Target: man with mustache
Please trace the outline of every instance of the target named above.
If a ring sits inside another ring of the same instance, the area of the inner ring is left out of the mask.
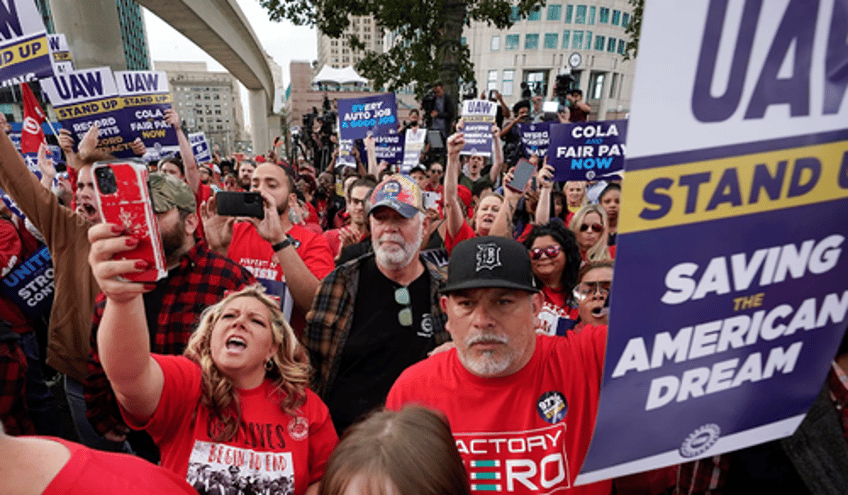
[[[391,175],[379,184],[371,195],[369,217],[373,251],[337,268],[323,280],[307,317],[307,328],[302,341],[309,351],[314,370],[312,388],[328,406],[336,428],[339,433],[366,413],[382,405],[390,387],[403,370],[426,357],[435,347],[450,339],[444,328],[445,314],[439,306],[438,291],[442,278],[436,267],[420,256],[420,245],[430,219],[425,214],[420,186],[408,175]]]
[[[386,403],[388,409],[399,409],[406,404],[417,404],[434,408],[445,414],[460,452],[468,468],[473,490],[524,494],[549,493],[610,494],[610,481],[574,487],[573,482],[587,452],[597,410],[606,338],[606,326],[586,326],[580,334],[556,337],[535,334],[534,320],[542,305],[539,289],[535,284],[527,249],[512,239],[490,236],[470,239],[459,243],[452,252],[448,267],[448,279],[440,303],[448,318],[447,326],[456,347],[408,368],[391,388]]]

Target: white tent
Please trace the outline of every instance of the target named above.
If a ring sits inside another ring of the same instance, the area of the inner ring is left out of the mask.
[[[368,80],[358,75],[351,65],[341,69],[337,69],[324,65],[312,82],[315,84],[330,83],[343,84],[354,83],[367,84]]]

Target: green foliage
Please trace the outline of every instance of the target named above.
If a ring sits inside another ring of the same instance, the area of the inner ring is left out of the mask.
[[[462,30],[473,21],[483,22],[501,29],[507,29],[514,24],[510,19],[511,3],[506,0],[260,0],[260,4],[269,11],[271,20],[287,19],[298,25],[312,25],[331,37],[338,38],[346,36],[353,50],[364,50],[364,44],[354,36],[345,35],[344,31],[350,24],[351,16],[373,15],[379,26],[400,41],[386,53],[367,52],[356,68],[359,73],[373,81],[376,89],[393,91],[414,83],[420,97],[425,84],[442,79],[449,94],[457,95],[458,80],[471,81],[474,77],[469,48],[461,44]],[[522,19],[532,10],[545,5],[545,0],[520,0],[515,4]]]
[[[643,14],[645,0],[628,0],[631,5],[633,5],[633,9],[630,22],[625,32],[630,35],[623,58],[626,60],[637,57],[641,29],[641,25]]]

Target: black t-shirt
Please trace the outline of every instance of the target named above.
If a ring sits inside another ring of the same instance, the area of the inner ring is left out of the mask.
[[[400,324],[398,315],[406,306],[396,302],[395,290],[401,287],[380,272],[373,257],[369,257],[362,262],[351,330],[343,349],[338,374],[326,402],[336,429],[339,434],[363,415],[384,403],[389,390],[402,371],[411,365],[427,357],[427,353],[435,348],[431,309],[430,276],[427,270],[408,286],[412,311],[412,325],[405,327]]]

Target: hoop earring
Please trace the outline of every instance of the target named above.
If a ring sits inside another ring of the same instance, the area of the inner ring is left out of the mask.
[[[265,364],[265,367],[266,371],[270,371],[274,369],[274,363],[273,359],[269,359]]]

